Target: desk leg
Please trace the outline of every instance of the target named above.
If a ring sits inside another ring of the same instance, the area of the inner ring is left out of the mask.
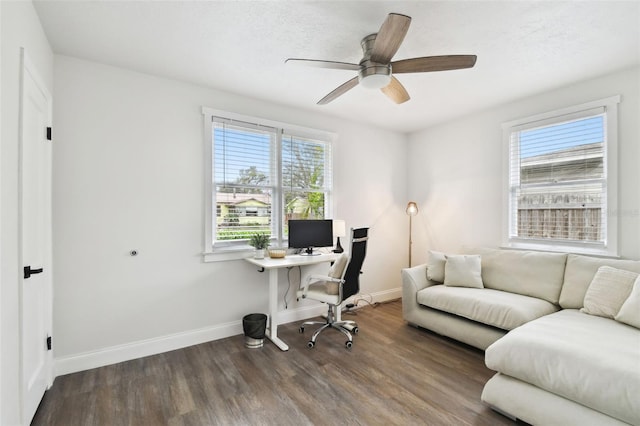
[[[269,326],[266,335],[271,341],[283,351],[287,351],[289,349],[288,345],[277,336],[278,318],[278,268],[269,269]]]

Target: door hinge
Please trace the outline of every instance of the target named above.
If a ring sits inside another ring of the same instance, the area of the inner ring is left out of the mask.
[[[46,341],[47,349],[49,352],[52,348],[52,338],[51,336],[47,336]]]
[[[31,277],[31,275],[38,274],[43,272],[43,268],[31,269],[32,268],[28,265],[23,268],[24,272],[24,278],[27,279]]]
[[[51,141],[52,139],[52,129],[51,127],[47,127],[46,130],[46,136],[47,140]]]

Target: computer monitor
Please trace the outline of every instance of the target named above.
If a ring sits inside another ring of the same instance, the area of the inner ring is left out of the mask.
[[[328,247],[333,245],[333,221],[329,219],[327,220],[288,220],[288,242],[289,248],[298,249],[305,249],[302,254],[309,255],[320,254],[313,251],[314,247]]]

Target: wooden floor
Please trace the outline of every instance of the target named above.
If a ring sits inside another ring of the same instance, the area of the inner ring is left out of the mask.
[[[357,321],[360,331],[355,337],[352,350],[345,349],[345,336],[334,330],[328,330],[319,336],[315,349],[307,349],[306,344],[312,330],[306,329],[304,336],[298,333],[299,323],[286,324],[279,329],[281,337],[291,346],[289,352],[282,352],[266,340],[263,349],[245,349],[243,336],[236,336],[153,356],[59,377],[43,399],[32,425],[331,425],[497,425],[514,423],[483,405],[480,396],[483,385],[493,374],[484,364],[481,351],[408,325],[402,320],[400,300],[358,310],[357,315],[344,315]]]

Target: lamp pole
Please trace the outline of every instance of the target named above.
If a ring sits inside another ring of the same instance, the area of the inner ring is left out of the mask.
[[[406,214],[409,215],[409,248],[408,246],[409,252],[409,267],[413,266],[412,265],[412,259],[411,261],[412,255],[412,217],[418,214],[418,208],[416,202],[410,201],[407,205],[406,210]]]
[[[409,267],[413,266],[412,265],[412,216],[409,216]]]

